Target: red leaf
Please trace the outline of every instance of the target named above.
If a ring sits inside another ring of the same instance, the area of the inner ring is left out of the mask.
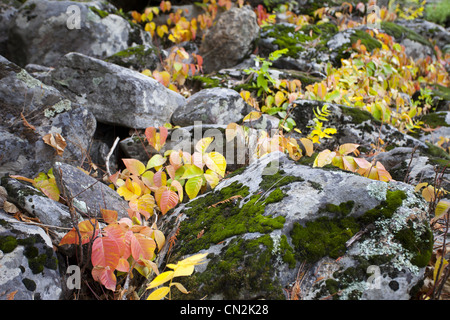
[[[114,291],[116,288],[116,277],[113,270],[109,267],[99,267],[95,266],[92,271],[92,275],[95,281],[97,281],[101,283],[108,289]]]
[[[102,229],[106,234],[108,238],[113,240],[117,242],[116,243],[119,249],[119,256],[123,256],[125,248],[125,230],[120,225],[116,223],[117,224],[111,224]]]
[[[94,242],[92,246],[91,263],[95,266],[109,267],[113,270],[115,269],[119,261],[120,257],[119,247],[114,239],[107,237],[98,237]]]
[[[130,267],[129,263],[125,258],[121,258],[119,261],[118,265],[116,266],[116,270],[123,272],[129,272]]]

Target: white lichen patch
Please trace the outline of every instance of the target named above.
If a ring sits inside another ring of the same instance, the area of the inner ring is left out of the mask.
[[[413,254],[404,248],[395,238],[395,234],[399,231],[406,228],[412,228],[416,236],[419,237],[426,231],[426,227],[422,222],[426,213],[426,202],[417,196],[409,186],[396,186],[396,190],[401,190],[405,192],[407,197],[403,200],[402,205],[398,208],[390,219],[381,219],[374,222],[375,228],[370,238],[358,244],[359,251],[362,256],[366,258],[377,255],[389,256],[393,256],[391,262],[394,268],[400,271],[405,268],[409,270],[416,275],[420,272],[419,268],[411,263],[411,259],[413,258]],[[384,192],[385,197],[384,187],[379,183],[372,183],[367,188],[371,195],[375,197],[381,198]]]
[[[278,230],[276,231],[271,233],[270,236],[272,240],[273,244],[272,250],[271,253],[275,258],[275,266],[279,266],[283,265],[283,262],[280,250],[281,234],[282,233]]]
[[[366,190],[367,190],[369,195],[377,199],[378,200],[382,201],[386,200],[386,193],[388,189],[388,186],[386,182],[379,181],[375,181],[367,185]]]
[[[66,111],[70,111],[72,109],[72,105],[70,100],[66,99],[63,99],[55,104],[51,107],[44,110],[44,116],[48,118],[51,117],[55,116],[55,115]]]

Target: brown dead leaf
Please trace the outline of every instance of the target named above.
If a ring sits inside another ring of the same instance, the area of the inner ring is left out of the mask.
[[[36,130],[36,128],[28,122],[22,112],[21,111],[21,115],[20,113],[22,120],[22,121],[25,127],[26,127],[34,131]]]
[[[58,133],[53,134],[49,133],[43,137],[44,142],[54,148],[59,156],[61,156],[62,155],[67,144],[64,138]]]
[[[10,202],[5,200],[3,204],[3,210],[8,213],[15,214],[15,213],[19,212],[19,210],[14,204]]]

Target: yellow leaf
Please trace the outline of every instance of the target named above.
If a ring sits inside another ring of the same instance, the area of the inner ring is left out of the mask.
[[[314,162],[313,167],[322,167],[326,165],[331,163],[333,158],[335,157],[336,153],[331,151],[327,149],[326,149],[319,153]]]
[[[146,69],[141,72],[141,73],[147,76],[152,77],[152,72],[148,69]]]
[[[163,287],[159,288],[154,291],[148,296],[147,300],[160,300],[164,298],[170,291],[170,288],[168,287]]]
[[[444,269],[448,264],[448,261],[444,258],[441,256],[440,255],[436,262],[434,269],[433,276],[434,284],[438,284],[437,283]],[[439,270],[439,275],[437,274],[438,272]]]
[[[147,286],[147,290],[148,289],[154,288],[166,282],[171,280],[174,276],[174,271],[167,271],[160,274],[152,280],[152,282]]]
[[[263,112],[253,111],[244,117],[243,122],[247,122],[256,120],[260,118]]]
[[[207,137],[198,141],[195,147],[196,150],[202,154],[205,153],[205,152],[208,147],[212,142],[214,139],[214,137]]]
[[[204,155],[203,159],[207,167],[218,174],[223,177],[225,176],[226,166],[226,162],[225,157],[221,154],[217,152],[211,152],[209,153]]]
[[[438,218],[449,212],[450,206],[450,202],[445,200],[441,200],[437,203],[435,211],[435,218]]]
[[[309,157],[313,154],[314,150],[314,145],[312,140],[307,138],[301,138],[300,140],[305,148],[306,152],[306,155]]]
[[[189,293],[185,287],[180,283],[176,282],[172,282],[171,285],[171,286],[174,285],[178,288],[178,290],[185,294],[188,294]]]
[[[347,155],[353,152],[356,155],[358,155],[358,150],[356,149],[360,146],[357,144],[348,143],[340,145],[339,150],[338,152],[342,155]]]
[[[286,99],[286,98],[282,92],[280,91],[278,91],[275,96],[275,105],[276,103],[277,107],[280,107],[282,104]]]

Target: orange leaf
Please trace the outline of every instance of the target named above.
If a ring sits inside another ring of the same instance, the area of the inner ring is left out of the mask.
[[[118,264],[120,258],[120,254],[119,249],[117,242],[113,239],[108,237],[98,237],[94,242],[92,246],[91,261],[94,267],[95,266],[110,267],[113,271]]]
[[[138,176],[143,174],[145,172],[146,168],[144,164],[138,160],[136,159],[122,159],[124,163],[124,164],[130,173],[131,173]]]
[[[89,220],[85,220],[79,223],[78,226],[81,236],[82,244],[88,243],[93,236],[96,237],[99,231],[98,222],[94,219]],[[59,245],[70,244],[79,244],[79,240],[77,232],[73,227],[60,241]],[[93,234],[94,228],[95,224],[95,235]]]
[[[100,209],[103,218],[106,223],[108,224],[116,222],[118,217],[118,213],[116,210]]]
[[[157,202],[162,214],[164,214],[171,209],[175,207],[178,203],[179,198],[177,194],[173,191],[167,189],[167,187],[162,187],[158,189],[158,190],[155,194],[155,195]]]
[[[131,253],[134,259],[138,264],[143,265],[145,264],[140,260],[141,254],[144,259],[148,260],[152,260],[154,256],[154,251],[156,247],[156,244],[154,240],[142,234],[138,233],[131,236]]]

